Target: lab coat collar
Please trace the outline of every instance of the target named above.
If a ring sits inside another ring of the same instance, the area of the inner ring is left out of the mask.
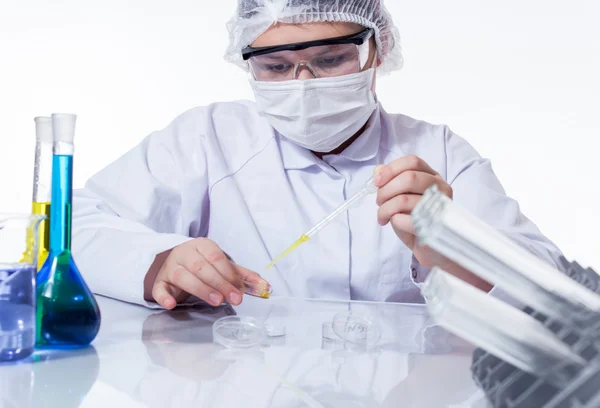
[[[383,111],[379,103],[370,118],[364,131],[355,141],[338,156],[354,162],[361,162],[373,159],[378,154],[381,137],[381,115]],[[320,161],[311,151],[296,144],[277,133],[277,137],[279,144],[284,166],[287,170],[296,170],[305,169],[313,165],[318,166]],[[324,159],[330,158],[334,155],[325,155]]]

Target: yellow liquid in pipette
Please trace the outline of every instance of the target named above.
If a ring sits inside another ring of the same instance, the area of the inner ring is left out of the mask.
[[[268,269],[272,268],[275,264],[288,255],[302,244],[308,241],[309,239],[308,235],[302,234],[300,238],[297,240],[291,245],[280,255],[276,258],[269,264],[267,265],[266,269]]]
[[[38,271],[44,263],[49,253],[49,226],[50,206],[50,202],[32,202],[32,214],[37,215],[46,215],[45,219],[41,221],[38,227],[38,243],[37,266]],[[33,258],[33,249],[35,241],[34,242],[33,230],[27,230],[27,252],[23,255],[22,262],[30,263]]]

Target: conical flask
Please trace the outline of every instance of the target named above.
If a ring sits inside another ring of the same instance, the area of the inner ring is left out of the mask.
[[[72,190],[74,141],[76,116],[69,114],[52,114],[53,139],[52,192],[50,222],[50,252],[37,277],[37,324],[36,343],[38,347],[48,346],[57,347],[85,346],[92,342],[99,331],[101,319],[100,311],[93,294],[86,284],[73,259],[71,251]]]

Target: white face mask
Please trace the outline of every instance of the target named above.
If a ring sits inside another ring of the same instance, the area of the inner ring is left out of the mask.
[[[259,111],[280,134],[297,144],[312,151],[325,153],[334,150],[358,132],[366,123],[377,106],[376,98],[372,91],[373,80],[375,69],[371,69],[357,73],[338,77],[272,82],[251,80],[251,84]]]

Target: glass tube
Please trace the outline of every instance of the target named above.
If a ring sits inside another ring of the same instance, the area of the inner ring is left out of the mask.
[[[574,320],[584,321],[598,315],[600,311],[600,296],[582,285],[574,281],[551,265],[543,261],[495,229],[461,208],[434,186],[427,190],[423,197],[412,213],[413,222],[419,241],[496,286],[518,300],[549,316],[568,324],[573,324]]]
[[[37,238],[34,239],[33,230],[28,231],[27,238],[28,243],[27,250],[23,255],[23,261],[29,261],[33,259],[34,242],[37,242],[37,259],[36,270],[40,269],[48,256],[49,248],[49,222],[51,195],[52,173],[53,138],[52,133],[52,122],[50,117],[34,117],[36,132],[36,137],[33,184],[32,214],[45,217],[39,225],[37,232]]]
[[[438,268],[434,268],[426,279],[422,290],[427,302],[429,312],[436,323],[457,335],[522,370],[544,377],[552,377],[552,381],[562,383],[564,376],[568,376],[572,371],[568,367],[583,367],[587,362],[558,338],[539,321],[520,310],[478,289]]]

